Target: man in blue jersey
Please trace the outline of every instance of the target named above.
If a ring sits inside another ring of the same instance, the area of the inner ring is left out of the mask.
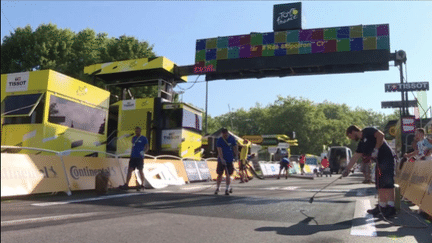
[[[288,158],[288,155],[286,155],[281,159],[280,164],[280,169],[279,174],[277,178],[278,179],[280,179],[281,173],[283,169],[285,169],[286,175],[286,179],[288,178],[289,170],[289,162],[290,162]]]
[[[131,178],[132,172],[136,169],[138,169],[141,181],[142,181],[142,185],[138,185],[138,189],[144,189],[144,175],[143,171],[144,163],[144,155],[149,149],[148,141],[146,137],[141,135],[141,128],[137,126],[135,129],[135,135],[132,139],[132,145],[131,154],[129,162],[128,171],[125,185],[119,187],[122,189],[128,189],[128,185]]]
[[[372,127],[367,127],[362,130],[358,127],[353,125],[347,128],[346,135],[352,140],[359,141],[356,151],[352,157],[347,167],[342,173],[344,177],[348,176],[355,163],[361,158],[376,161],[376,166],[375,181],[378,192],[378,205],[373,209],[366,211],[376,217],[381,213],[386,218],[391,217],[396,215],[396,211],[394,207],[395,195],[394,177],[395,171],[395,154],[386,141],[385,141],[383,132],[380,131]]]
[[[217,145],[218,154],[217,175],[218,173],[217,182],[217,188],[214,194],[218,194],[219,191],[223,173],[225,172],[226,176],[226,188],[225,195],[229,195],[230,191],[232,194],[232,190],[230,187],[231,178],[229,177],[234,173],[233,161],[238,159],[239,149],[238,151],[238,146],[234,137],[229,134],[227,129],[223,128],[221,131],[222,135],[217,141],[216,145]]]

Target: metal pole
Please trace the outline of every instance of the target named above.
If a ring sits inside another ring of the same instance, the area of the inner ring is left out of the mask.
[[[401,117],[406,115],[406,104],[404,96],[405,91],[403,91],[405,89],[402,89],[401,95],[402,107],[402,115]],[[399,62],[400,76],[400,83],[403,84],[403,77],[402,62]]]
[[[208,82],[206,79],[206,96],[205,111],[205,124],[204,135],[208,134],[207,133],[207,124],[208,126],[207,122],[208,106]]]

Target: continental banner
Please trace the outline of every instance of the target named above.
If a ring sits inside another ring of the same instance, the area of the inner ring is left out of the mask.
[[[417,205],[420,205],[423,198],[429,186],[428,183],[431,175],[432,167],[431,161],[416,160],[414,163],[414,168],[410,179],[409,184],[404,195],[404,197],[412,202]]]
[[[66,179],[60,158],[55,155],[35,155],[15,154],[1,153],[1,197],[25,195],[31,194],[53,192],[68,191],[68,188]]]
[[[83,157],[70,156],[64,156],[63,159],[71,187],[71,190],[88,190],[95,189],[95,175],[102,171],[109,173],[109,184],[113,187],[117,187],[124,184],[124,178],[126,178],[126,174],[121,172],[118,161],[113,158]],[[125,167],[123,163],[121,167]],[[127,164],[126,165],[126,170],[127,172]]]

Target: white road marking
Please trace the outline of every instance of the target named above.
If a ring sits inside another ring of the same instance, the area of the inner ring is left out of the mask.
[[[85,202],[92,201],[103,200],[112,198],[125,197],[138,195],[146,193],[144,192],[136,192],[138,193],[119,194],[115,195],[103,196],[92,198],[81,199],[65,201],[56,202],[38,203],[30,204],[33,206],[39,206],[43,207],[46,206],[63,205],[73,203]]]
[[[268,187],[266,188],[256,188],[256,190],[273,190],[271,191],[278,190],[296,191],[311,192],[316,192],[320,191],[320,189],[304,189],[297,187]],[[351,191],[349,190],[331,189],[326,189],[328,190],[321,190],[322,193],[323,192],[334,192],[347,193]]]
[[[92,212],[94,213],[69,214],[65,215],[50,216],[46,217],[33,218],[16,220],[4,221],[1,222],[1,226],[7,226],[21,224],[27,223],[42,222],[60,220],[75,218],[85,217],[94,216],[101,213]]]
[[[376,228],[375,227],[375,223],[372,215],[367,213],[366,210],[371,209],[370,200],[356,200],[356,203],[354,215],[351,231],[351,235],[364,236],[369,236],[373,237],[377,236]]]
[[[201,189],[205,189],[213,187],[215,185],[210,185],[206,186],[198,186],[182,187],[179,189],[183,190],[190,190]]]

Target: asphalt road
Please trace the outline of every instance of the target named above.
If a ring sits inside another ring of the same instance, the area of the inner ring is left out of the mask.
[[[175,186],[142,192],[130,191],[111,191],[105,196],[96,196],[93,191],[75,192],[69,197],[63,194],[30,196],[17,199],[1,199],[1,242],[75,242],[242,242],[405,242],[432,242],[432,225],[419,215],[408,211],[408,205],[402,203],[402,210],[391,224],[382,219],[373,219],[363,211],[374,206],[376,202],[374,185],[361,184],[362,179],[361,174],[353,174],[336,182],[317,195],[311,205],[309,201],[310,197],[325,185],[336,179],[335,175],[311,180],[292,178],[258,180],[254,179],[247,183],[233,182],[233,194],[226,196],[222,193],[214,196],[215,182],[194,183],[182,186]],[[397,226],[393,224],[403,224],[417,227],[426,225],[427,228],[414,228]],[[226,185],[222,184],[222,192]]]

